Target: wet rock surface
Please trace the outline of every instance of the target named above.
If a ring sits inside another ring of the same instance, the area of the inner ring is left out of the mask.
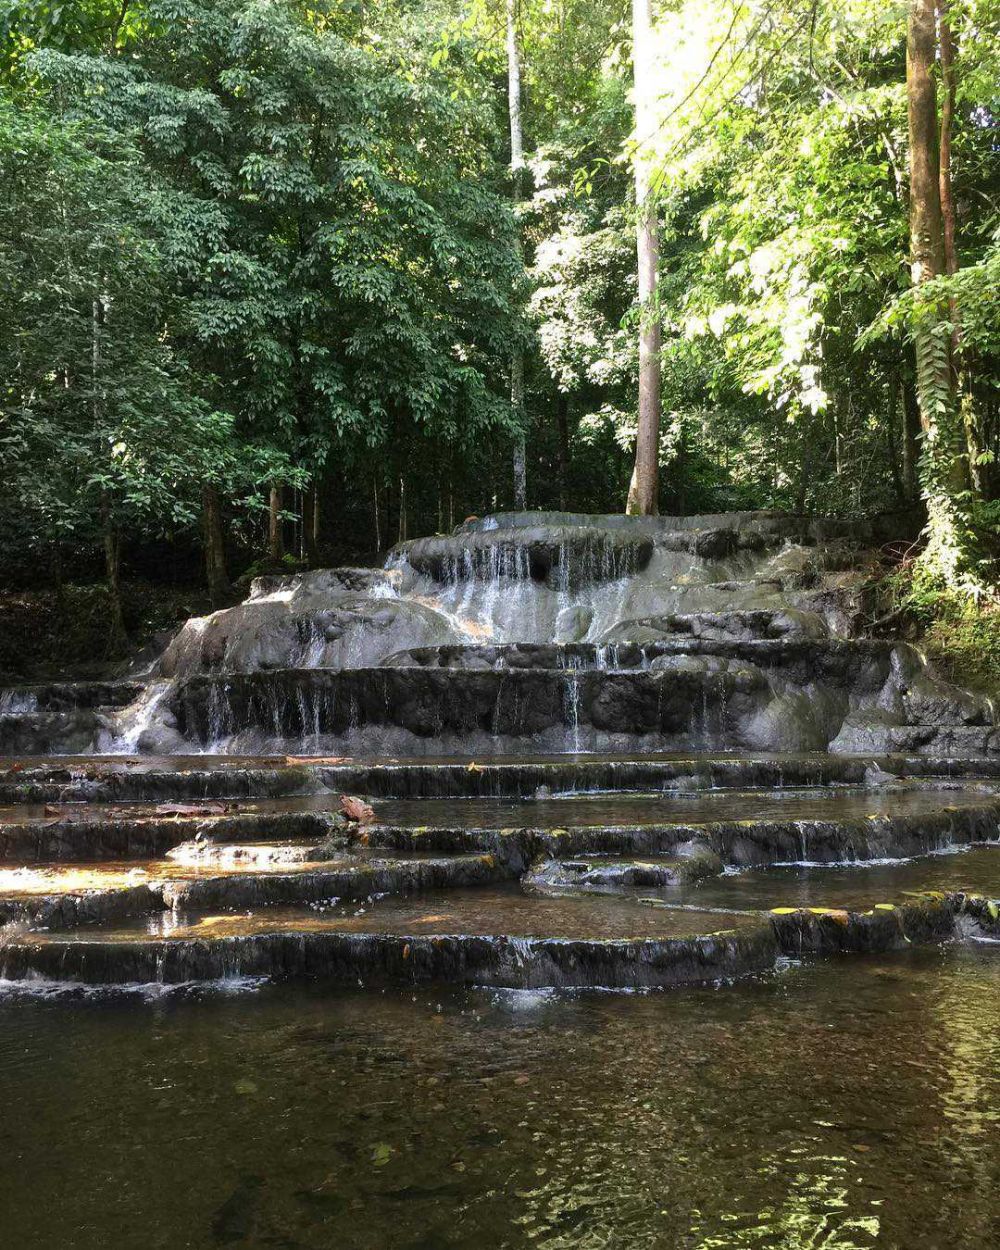
[[[523,755],[529,751],[703,750],[910,752],[962,759],[1000,755],[1000,740],[990,702],[940,680],[911,648],[851,636],[861,617],[871,544],[901,518],[861,525],[766,512],[682,518],[587,517],[574,514],[515,514],[470,521],[453,535],[414,540],[393,550],[383,570],[346,568],[258,578],[244,604],[187,622],[154,665],[147,682],[65,683],[0,691],[0,750],[19,754],[111,751],[180,754],[193,748],[237,753],[410,754],[433,750]]]
[[[492,516],[396,548],[382,570],[346,568],[256,579],[244,604],[186,623],[142,680],[36,684],[0,694],[0,836],[0,979],[163,984],[243,976],[373,986],[452,982],[510,988],[568,987],[655,988],[727,981],[772,970],[785,958],[897,952],[927,943],[1000,934],[992,845],[1000,839],[1000,734],[991,702],[942,680],[910,645],[861,637],[871,546],[886,537],[881,529],[762,512],[686,518],[594,518],[569,514]]]
[[[340,789],[296,797],[166,804],[69,805],[50,813],[9,807],[0,814],[0,841],[7,867],[0,869],[0,920],[9,926],[0,945],[0,977],[120,983],[261,976],[382,985],[442,980],[525,988],[549,986],[661,987],[730,979],[771,968],[778,956],[887,951],[991,924],[990,895],[989,866],[961,876],[940,872],[941,890],[928,894],[935,873],[915,876],[919,897],[866,904],[871,891],[855,885],[862,909],[839,905],[846,886],[838,881],[836,905],[801,906],[801,883],[788,885],[789,906],[774,908],[775,890],[755,896],[741,885],[775,863],[870,863],[999,841],[1000,799],[985,781],[966,793],[941,779],[913,787],[792,792],[784,799],[720,791],[508,801],[491,816],[490,800],[372,799],[372,822],[348,822],[340,811]],[[239,768],[214,769],[239,787],[246,777]],[[592,802],[592,823],[553,823],[557,815],[584,820]],[[758,814],[745,819],[726,818],[726,811]],[[634,823],[613,823],[614,815],[631,814]],[[886,877],[887,890],[910,882]]]

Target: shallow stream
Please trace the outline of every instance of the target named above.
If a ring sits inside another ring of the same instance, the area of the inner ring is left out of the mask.
[[[708,1250],[989,1247],[999,1241],[1000,946],[950,945],[890,957],[814,962],[731,987],[650,994],[435,992],[333,994],[294,988],[47,1000],[35,991],[0,1002],[0,1099],[6,1123],[19,1125],[0,1156],[3,1243],[20,1250],[251,1247],[429,1250],[440,1247],[681,1247]]]

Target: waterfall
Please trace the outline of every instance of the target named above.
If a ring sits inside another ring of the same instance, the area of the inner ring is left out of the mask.
[[[166,680],[158,680],[150,683],[132,703],[122,710],[118,717],[115,735],[107,748],[108,754],[135,754],[140,746],[140,741],[144,733],[151,728],[161,713],[164,700],[173,690],[173,682]]]
[[[567,710],[567,719],[571,733],[572,750],[575,754],[580,752],[580,705],[579,672],[575,665],[571,665],[567,669],[565,677],[565,687]]]

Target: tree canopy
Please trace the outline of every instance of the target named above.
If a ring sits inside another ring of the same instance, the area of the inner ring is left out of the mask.
[[[375,7],[276,0],[30,0],[6,5],[0,85],[0,268],[0,453],[8,497],[1,531],[9,569],[99,552],[109,573],[163,536],[193,552],[205,543],[240,569],[265,554],[313,560],[373,551],[408,533],[448,528],[467,513],[510,506],[525,487],[529,507],[622,510],[636,451],[642,330],[656,324],[659,483],[643,510],[683,511],[772,506],[846,514],[925,507],[937,538],[938,572],[974,588],[988,578],[1000,528],[998,308],[1000,169],[996,129],[1000,59],[997,0],[882,5],[866,0],[684,0],[651,6],[642,102],[633,92],[633,9],[621,0],[397,0]],[[643,293],[636,272],[636,228],[657,231],[660,252]],[[938,223],[939,261],[920,263],[926,209]],[[520,161],[511,129],[511,48],[517,54]]]

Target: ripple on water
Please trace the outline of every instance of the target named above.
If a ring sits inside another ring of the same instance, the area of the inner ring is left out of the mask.
[[[0,1098],[17,1116],[16,1146],[0,1156],[0,1194],[7,1238],[20,1247],[97,1246],[496,1247],[819,1247],[923,1250],[996,1244],[1000,1070],[1000,957],[994,947],[950,946],[880,960],[857,958],[787,967],[782,975],[732,987],[630,996],[482,991],[342,994],[267,986],[259,994],[109,1000],[0,1002],[0,1054],[18,1059],[0,1066]]]

